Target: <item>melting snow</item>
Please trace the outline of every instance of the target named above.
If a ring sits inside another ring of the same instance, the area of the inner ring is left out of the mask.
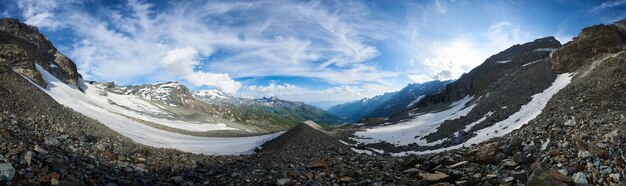
[[[364,150],[353,148],[351,148],[351,150],[357,153],[371,155],[373,154],[373,152],[369,150]]]
[[[423,146],[430,146],[444,142],[444,140],[439,140],[434,142],[428,143],[423,137],[431,133],[436,132],[438,127],[446,120],[453,120],[465,116],[476,106],[475,104],[465,107],[465,106],[473,97],[466,96],[466,97],[456,102],[454,102],[448,110],[432,113],[423,113],[408,121],[392,125],[383,126],[356,132],[354,140],[360,143],[375,143],[383,141],[396,145],[407,145],[413,143]]]
[[[162,109],[151,104],[134,95],[123,95],[107,92],[106,96],[98,93],[104,91],[91,84],[83,83],[84,93],[77,96],[83,96],[91,103],[108,111],[115,113],[120,114],[139,119],[170,127],[189,131],[202,132],[217,130],[237,130],[237,129],[229,127],[225,124],[221,123],[214,124],[196,123],[178,120],[172,120],[153,117],[144,113],[159,114],[166,114]],[[115,105],[116,104],[121,105],[131,109],[131,110]],[[56,77],[51,75],[48,79]]]
[[[135,121],[124,116],[115,113],[109,110],[110,106],[101,104],[101,100],[93,98],[94,95],[83,93],[62,82],[39,66],[36,66],[49,86],[44,89],[33,83],[36,86],[52,97],[55,101],[72,109],[86,116],[97,120],[108,127],[138,143],[155,147],[170,148],[177,149],[182,151],[215,155],[227,155],[250,154],[258,147],[265,142],[279,136],[283,132],[266,135],[247,137],[226,138],[208,137],[199,137],[170,132],[154,128]],[[223,126],[207,125],[219,128],[224,128]],[[86,85],[87,91],[94,88]]]
[[[424,97],[426,96],[422,95],[420,96],[413,101],[406,107],[407,109],[413,106],[419,102],[423,97]]]
[[[530,65],[534,64],[535,63],[543,61],[541,60],[546,60],[544,59],[541,59],[537,60],[527,63],[521,66],[525,66],[523,67]]]
[[[472,127],[486,120],[486,118],[492,115],[494,113],[490,111],[491,112],[486,113],[483,117],[478,120],[474,122],[473,122],[465,127],[463,131],[467,132],[471,130]]]
[[[511,60],[504,60],[502,61],[496,61],[496,63],[498,63],[502,64],[511,62]]]
[[[547,52],[551,52],[557,49],[555,48],[539,48],[532,50],[534,51]]]
[[[567,86],[571,81],[573,74],[571,73],[565,73],[557,76],[557,77],[553,84],[542,92],[532,96],[532,100],[527,104],[522,106],[520,110],[510,116],[506,119],[496,123],[489,127],[480,130],[476,132],[476,136],[461,144],[444,148],[426,151],[409,151],[391,154],[395,156],[404,156],[410,154],[423,154],[436,153],[460,148],[465,146],[469,146],[473,144],[477,144],[496,137],[500,137],[512,131],[520,128],[531,120],[537,117],[550,99],[563,88]]]

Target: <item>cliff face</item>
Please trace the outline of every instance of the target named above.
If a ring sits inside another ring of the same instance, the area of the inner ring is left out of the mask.
[[[626,19],[614,24],[608,25],[596,25],[583,29],[579,35],[561,49],[554,52],[550,59],[552,63],[552,68],[558,73],[569,72],[573,71],[590,62],[593,57],[600,56],[604,53],[614,53],[622,50],[623,43],[626,41],[626,31],[624,31],[626,27]]]
[[[81,76],[77,71],[75,63],[58,51],[46,37],[39,32],[37,28],[21,23],[16,19],[0,19],[0,66],[7,67],[12,69],[31,79],[36,83],[42,86],[46,86],[38,71],[34,68],[36,63],[67,83],[77,86],[78,80]]]

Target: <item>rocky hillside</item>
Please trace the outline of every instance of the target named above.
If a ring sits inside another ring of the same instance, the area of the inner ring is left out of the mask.
[[[42,78],[40,73],[34,68],[37,63],[47,70],[53,73],[61,79],[66,82],[76,86],[78,85],[78,80],[81,76],[77,71],[76,66],[71,60],[57,50],[47,38],[39,32],[37,28],[21,23],[15,19],[0,19],[0,40],[2,43],[0,50],[0,65],[7,66],[20,73],[30,78],[36,83],[42,86],[46,86]]]
[[[328,109],[329,112],[345,118],[353,122],[358,122],[366,118],[387,118],[395,114],[403,111],[414,106],[418,101],[426,95],[434,94],[439,92],[448,84],[453,81],[440,81],[436,80],[436,81],[427,82],[422,84],[417,83],[408,85],[399,91],[376,96],[372,98],[366,98],[359,100],[334,106]]]
[[[2,24],[16,24],[25,31],[0,32],[0,126],[0,185],[453,185],[626,185],[626,126],[626,20],[609,25],[599,25],[586,28],[571,42],[557,48],[545,48],[555,44],[550,37],[522,45],[517,45],[487,60],[481,67],[483,73],[494,73],[484,78],[470,72],[441,92],[424,98],[413,108],[390,119],[387,125],[361,129],[345,128],[327,131],[311,122],[299,125],[272,140],[264,138],[260,142],[254,138],[207,138],[167,132],[109,112],[138,111],[136,117],[161,122],[161,115],[149,116],[140,114],[158,108],[152,101],[161,106],[187,104],[188,97],[174,101],[159,101],[157,93],[154,100],[143,98],[141,90],[130,94],[141,99],[122,94],[123,89],[100,83],[86,83],[79,78],[74,85],[52,66],[55,62],[19,60],[38,58],[33,46],[43,46],[44,40],[31,41],[17,37],[35,29],[11,20]],[[256,153],[240,156],[210,156],[179,151],[173,149],[194,150],[213,149],[232,150],[249,144]],[[212,91],[190,96],[203,96],[221,99],[223,95]],[[269,105],[283,104],[277,100],[268,98],[254,101]],[[147,133],[159,136],[140,136]],[[492,82],[484,82],[493,75]],[[61,99],[60,95],[73,97]],[[259,150],[255,145],[264,144]]]
[[[574,184],[623,185],[625,178],[623,157],[622,137],[626,123],[626,83],[626,20],[609,25],[598,25],[586,28],[573,41],[555,49],[545,49],[545,38],[534,42],[512,47],[492,57],[440,93],[424,98],[414,110],[395,116],[396,124],[357,131],[354,137],[345,140],[354,140],[356,147],[367,153],[389,153],[396,156],[429,157],[424,161],[407,170],[438,174],[438,182],[459,183],[489,183],[493,184],[518,183],[533,185],[567,185]],[[498,74],[488,86],[481,86],[481,81],[471,78],[477,69]],[[501,54],[518,54],[509,56],[511,61],[501,59]],[[486,67],[510,64],[503,69]],[[453,102],[446,104],[446,100]]]

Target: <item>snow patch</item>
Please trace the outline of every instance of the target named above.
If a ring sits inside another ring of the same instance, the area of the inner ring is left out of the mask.
[[[541,62],[542,61],[546,59],[538,59],[540,60],[536,60],[522,65],[523,67],[531,65],[535,63]]]
[[[436,132],[438,127],[446,120],[454,120],[467,115],[476,105],[476,103],[466,107],[465,105],[471,101],[473,97],[466,96],[466,97],[451,104],[450,108],[447,110],[431,113],[423,113],[419,114],[414,118],[408,121],[392,125],[382,126],[360,131],[355,133],[356,138],[352,139],[358,142],[367,144],[376,143],[383,141],[396,145],[406,145],[414,143],[421,146],[432,146],[444,142],[444,139],[429,143],[423,137],[429,134]]]
[[[362,154],[372,155],[373,153],[372,151],[368,150],[364,150],[353,148],[351,148],[351,150],[357,153]]]
[[[200,90],[194,92],[194,96],[195,96],[207,99],[228,99],[229,97],[224,93],[220,91],[216,90]]]
[[[424,97],[426,96],[424,95],[422,95],[420,96],[413,101],[406,107],[407,109],[410,108],[416,104]]]
[[[558,48],[536,48],[538,49],[534,49],[533,51],[538,52],[551,52],[556,50]]]
[[[212,124],[202,123],[195,123],[184,121],[159,118],[150,116],[156,114],[168,114],[162,110],[164,109],[154,106],[154,105],[143,100],[140,97],[132,95],[124,95],[112,93],[98,87],[98,86],[82,82],[85,94],[75,96],[82,96],[90,103],[102,108],[110,112],[115,113],[165,126],[190,131],[199,132],[203,132],[217,130],[238,130],[230,127],[223,123]],[[55,78],[55,77],[51,75],[48,79]],[[102,92],[106,92],[106,94],[101,94]]]
[[[496,123],[489,127],[480,130],[476,132],[476,136],[461,144],[444,148],[425,151],[408,151],[396,153],[392,153],[393,156],[405,156],[411,154],[428,154],[441,152],[455,149],[480,143],[496,137],[500,137],[511,132],[512,131],[520,128],[527,123],[538,116],[551,98],[563,88],[569,84],[574,74],[572,73],[565,73],[563,74],[559,74],[551,86],[546,89],[542,92],[532,96],[532,100],[527,104],[522,106],[519,111],[513,114],[506,119]]]
[[[124,116],[115,113],[107,109],[101,105],[99,100],[93,99],[93,95],[86,94],[64,83],[38,65],[36,67],[48,85],[45,89],[35,84],[27,78],[34,85],[52,97],[55,101],[99,122],[138,143],[150,146],[162,148],[171,148],[193,153],[215,155],[229,155],[252,154],[257,147],[266,142],[282,134],[283,132],[259,136],[228,138],[206,137],[200,137],[175,133],[154,128],[135,121]],[[81,80],[81,86],[87,86]]]
[[[496,61],[496,63],[503,64],[511,62],[511,60],[505,60],[501,61]]]
[[[494,113],[490,111],[483,116],[483,117],[476,121],[471,123],[465,127],[463,131],[468,132],[470,131],[472,127],[486,120],[486,118],[492,115]]]

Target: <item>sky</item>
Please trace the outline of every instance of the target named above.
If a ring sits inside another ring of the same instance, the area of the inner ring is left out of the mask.
[[[112,81],[119,85],[127,85],[173,81],[178,81],[195,90],[216,89],[234,96],[256,98],[273,96],[292,101],[300,101],[324,108],[332,105],[399,90],[410,83],[421,83],[429,81],[455,79],[482,63],[486,58],[515,44],[522,44],[542,37],[553,36],[563,43],[571,40],[582,28],[592,25],[617,21],[626,17],[626,0],[613,0],[605,1],[589,0],[519,1],[515,0],[499,1],[486,0],[378,1],[371,0],[351,1],[295,1],[285,0],[257,1],[220,1],[214,0],[168,1],[114,0],[108,1],[86,0],[51,1],[47,0],[0,0],[0,17],[10,17],[38,27],[60,51],[70,57],[76,63],[85,80]]]

